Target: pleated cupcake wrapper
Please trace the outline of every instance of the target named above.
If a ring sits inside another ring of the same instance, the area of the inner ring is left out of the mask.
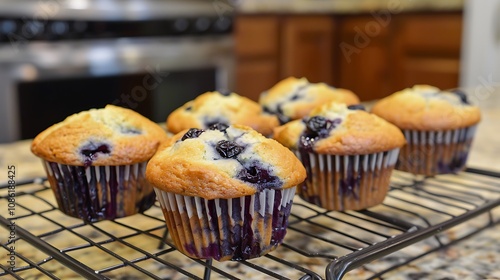
[[[65,214],[91,222],[107,219],[109,220],[127,216],[142,212],[150,208],[154,203],[156,198],[152,186],[145,180],[145,170],[147,162],[138,163],[133,165],[111,166],[91,166],[87,167],[66,165],[42,160],[44,166],[52,189],[54,193],[59,209]]]
[[[472,141],[476,130],[476,126],[472,126],[466,128],[444,131],[425,131],[403,130],[407,143],[402,149],[399,159],[396,165],[396,169],[416,174],[431,176],[438,174],[455,173],[465,168]]]
[[[207,259],[211,258],[219,261],[230,260],[245,260],[261,256],[274,249],[282,242],[285,235],[296,187],[283,190],[274,190],[268,189],[260,191],[253,195],[229,199],[215,199],[209,200],[198,197],[184,196],[163,191],[155,188],[156,193],[164,214],[168,229],[178,250],[192,258]]]
[[[389,187],[390,178],[398,157],[399,149],[395,149],[389,151],[365,155],[355,155],[351,156],[331,155],[295,151],[297,157],[301,160],[305,167],[307,172],[307,177],[304,183],[298,187],[298,195],[304,200],[328,210],[335,210],[339,211],[364,209],[381,203],[384,199],[388,191]]]

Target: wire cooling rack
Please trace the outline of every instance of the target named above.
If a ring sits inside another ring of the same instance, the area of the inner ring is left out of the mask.
[[[16,183],[15,217],[0,216],[0,255],[5,256],[15,251],[14,264],[4,260],[0,264],[0,278],[5,279],[79,279],[299,279],[339,279],[362,272],[363,278],[378,279],[388,272],[411,262],[425,255],[462,240],[498,223],[497,211],[500,204],[500,174],[476,169],[468,169],[456,175],[443,175],[419,180],[404,172],[394,172],[389,193],[383,204],[361,211],[349,211],[341,212],[327,211],[296,198],[290,216],[288,232],[283,243],[274,251],[260,258],[237,262],[230,261],[222,262],[190,259],[177,251],[167,232],[161,210],[157,204],[143,213],[115,220],[86,223],[62,214],[57,208],[50,188],[44,178]],[[0,186],[0,214],[9,207],[7,186]]]

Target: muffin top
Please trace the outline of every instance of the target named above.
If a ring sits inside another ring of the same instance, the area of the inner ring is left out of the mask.
[[[331,102],[315,108],[307,117],[300,120],[293,121],[276,128],[273,137],[279,142],[293,150],[300,150],[322,154],[345,155],[356,155],[369,154],[392,150],[396,148],[401,147],[405,144],[405,139],[400,129],[379,117],[365,111],[363,105],[348,105]]]
[[[51,126],[36,136],[31,145],[31,150],[35,155],[48,161],[77,166],[127,165],[147,161],[153,156],[160,144],[169,138],[162,127],[136,112],[132,110],[108,104],[105,108],[92,109],[71,115],[61,122]]]
[[[168,131],[175,134],[186,129],[193,128],[206,129],[216,123],[222,123],[227,125],[234,124],[240,124],[248,126],[265,135],[270,135],[274,127],[278,126],[279,122],[277,117],[271,114],[263,113],[262,109],[258,103],[248,98],[239,95],[233,92],[222,92],[214,91],[204,93],[173,111],[167,118],[166,123]]]
[[[351,91],[346,89],[336,88],[330,86],[324,83],[311,83],[304,77],[299,79],[294,77],[289,77],[279,82],[271,88],[260,95],[259,102],[266,112],[277,115],[279,117],[281,124],[307,116],[313,108],[325,103],[332,101],[339,103],[344,103],[348,105],[357,104],[360,102],[358,96]]]
[[[149,162],[146,169],[146,179],[156,187],[165,191],[188,196],[198,196],[206,199],[225,198],[232,198],[255,194],[258,191],[265,189],[284,189],[293,187],[305,180],[306,175],[304,167],[295,155],[289,150],[274,140],[265,137],[248,126],[238,125],[227,126],[219,123],[206,130],[192,129],[178,133],[169,140],[169,144],[158,151]]]
[[[458,129],[470,126],[476,124],[480,121],[480,111],[478,107],[470,104],[465,93],[459,90],[447,91],[443,91],[436,87],[428,85],[416,85],[411,88],[407,88],[398,92],[392,94],[376,102],[371,111],[402,129],[406,129],[430,131]]]

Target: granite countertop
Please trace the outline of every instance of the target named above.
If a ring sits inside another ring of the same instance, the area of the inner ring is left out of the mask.
[[[500,271],[498,267],[500,259],[500,224],[488,228],[467,239],[413,261],[408,264],[384,274],[382,279],[500,279]],[[482,100],[476,100],[482,111],[482,120],[478,128],[477,134],[474,140],[468,163],[469,167],[481,168],[500,172],[500,134],[490,132],[498,130],[500,120],[500,88],[497,92],[491,93],[487,96],[481,95]],[[30,140],[0,145],[0,164],[6,172],[8,165],[16,165],[18,182],[24,179],[45,176],[40,161],[32,155],[29,149]],[[376,261],[354,270],[346,275],[343,279],[363,279],[369,277],[375,271],[379,271],[398,262],[403,255],[409,255],[424,248],[428,248],[434,241],[430,238],[405,248],[388,256],[382,261]],[[446,231],[445,238],[451,240],[483,223],[490,218],[486,213],[458,227]],[[231,262],[220,264],[233,271],[237,277],[249,279],[256,279],[247,266],[240,266]],[[308,261],[307,267],[323,276],[327,262],[316,261],[312,262],[303,257],[298,257],[295,262]],[[35,223],[21,224],[36,235],[48,230]],[[304,241],[292,231],[285,237],[285,242],[300,244]],[[48,191],[38,194],[48,201],[54,202],[51,192]],[[62,274],[64,279],[69,279],[75,274],[64,267],[58,267],[64,271],[69,271]],[[0,242],[5,245],[7,232],[0,227]],[[46,241],[52,244],[60,244],[64,238],[54,240],[47,237]],[[137,279],[131,276],[115,275],[112,279]],[[492,212],[497,222],[500,216],[500,206]],[[280,255],[281,250],[277,250],[276,255],[284,259],[295,258],[290,255]],[[182,265],[181,259],[188,260],[179,256],[171,260]],[[59,222],[64,223],[67,218],[62,215],[58,215]],[[291,275],[288,267],[286,271],[277,270],[283,275]],[[5,216],[2,211],[7,208],[0,201],[0,213]],[[256,264],[268,262],[267,258],[256,260]],[[6,175],[1,175],[0,179],[1,183],[6,183]],[[23,274],[34,279],[39,279],[36,275]],[[500,187],[500,180],[490,182]],[[170,279],[185,279],[185,277],[173,277]],[[318,251],[325,249],[318,245]],[[184,268],[191,272],[191,267]],[[201,269],[192,267],[193,271]],[[72,217],[70,221],[75,222]],[[4,260],[0,258],[3,265]],[[294,279],[293,274],[290,278]]]
[[[236,10],[240,13],[246,14],[257,13],[320,13],[343,14],[368,13],[373,11],[388,10],[392,13],[404,11],[457,11],[463,8],[464,0],[445,0],[441,1],[429,0],[420,0],[416,1],[408,0],[275,0],[271,1],[265,0],[242,0],[236,1]]]

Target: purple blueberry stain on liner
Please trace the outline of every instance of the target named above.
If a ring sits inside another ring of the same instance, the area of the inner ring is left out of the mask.
[[[343,196],[348,197],[352,196],[354,199],[359,200],[359,194],[358,196],[359,189],[361,182],[361,173],[363,172],[361,166],[358,166],[358,174],[355,174],[354,170],[357,168],[354,166],[355,160],[355,156],[346,156],[350,159],[348,160],[349,164],[346,166],[340,164],[340,174],[346,174],[344,178],[339,178],[340,194]],[[362,162],[361,158],[359,162]]]
[[[468,155],[468,153],[464,152],[465,153],[460,153],[456,155],[448,162],[438,161],[437,168],[439,173],[443,173],[446,174],[451,173],[455,174],[462,170],[466,163]]]
[[[182,245],[186,251],[190,254],[200,258],[212,258],[217,260],[229,256],[231,260],[236,261],[251,259],[262,255],[278,245],[282,242],[285,236],[292,203],[287,203],[286,206],[281,205],[282,191],[276,189],[273,208],[265,210],[266,214],[263,216],[260,215],[261,207],[267,207],[266,200],[261,200],[260,195],[255,195],[252,206],[252,196],[245,196],[243,205],[240,199],[223,200],[219,200],[220,216],[216,216],[216,206],[213,200],[203,201],[201,211],[206,212],[208,217],[206,226],[202,230],[205,236],[214,234],[214,237],[220,242],[210,242],[198,250],[193,242]],[[271,240],[265,240],[259,229],[252,226],[255,223],[263,223],[272,227]],[[229,212],[231,203],[233,211]],[[208,208],[204,207],[208,204]]]

